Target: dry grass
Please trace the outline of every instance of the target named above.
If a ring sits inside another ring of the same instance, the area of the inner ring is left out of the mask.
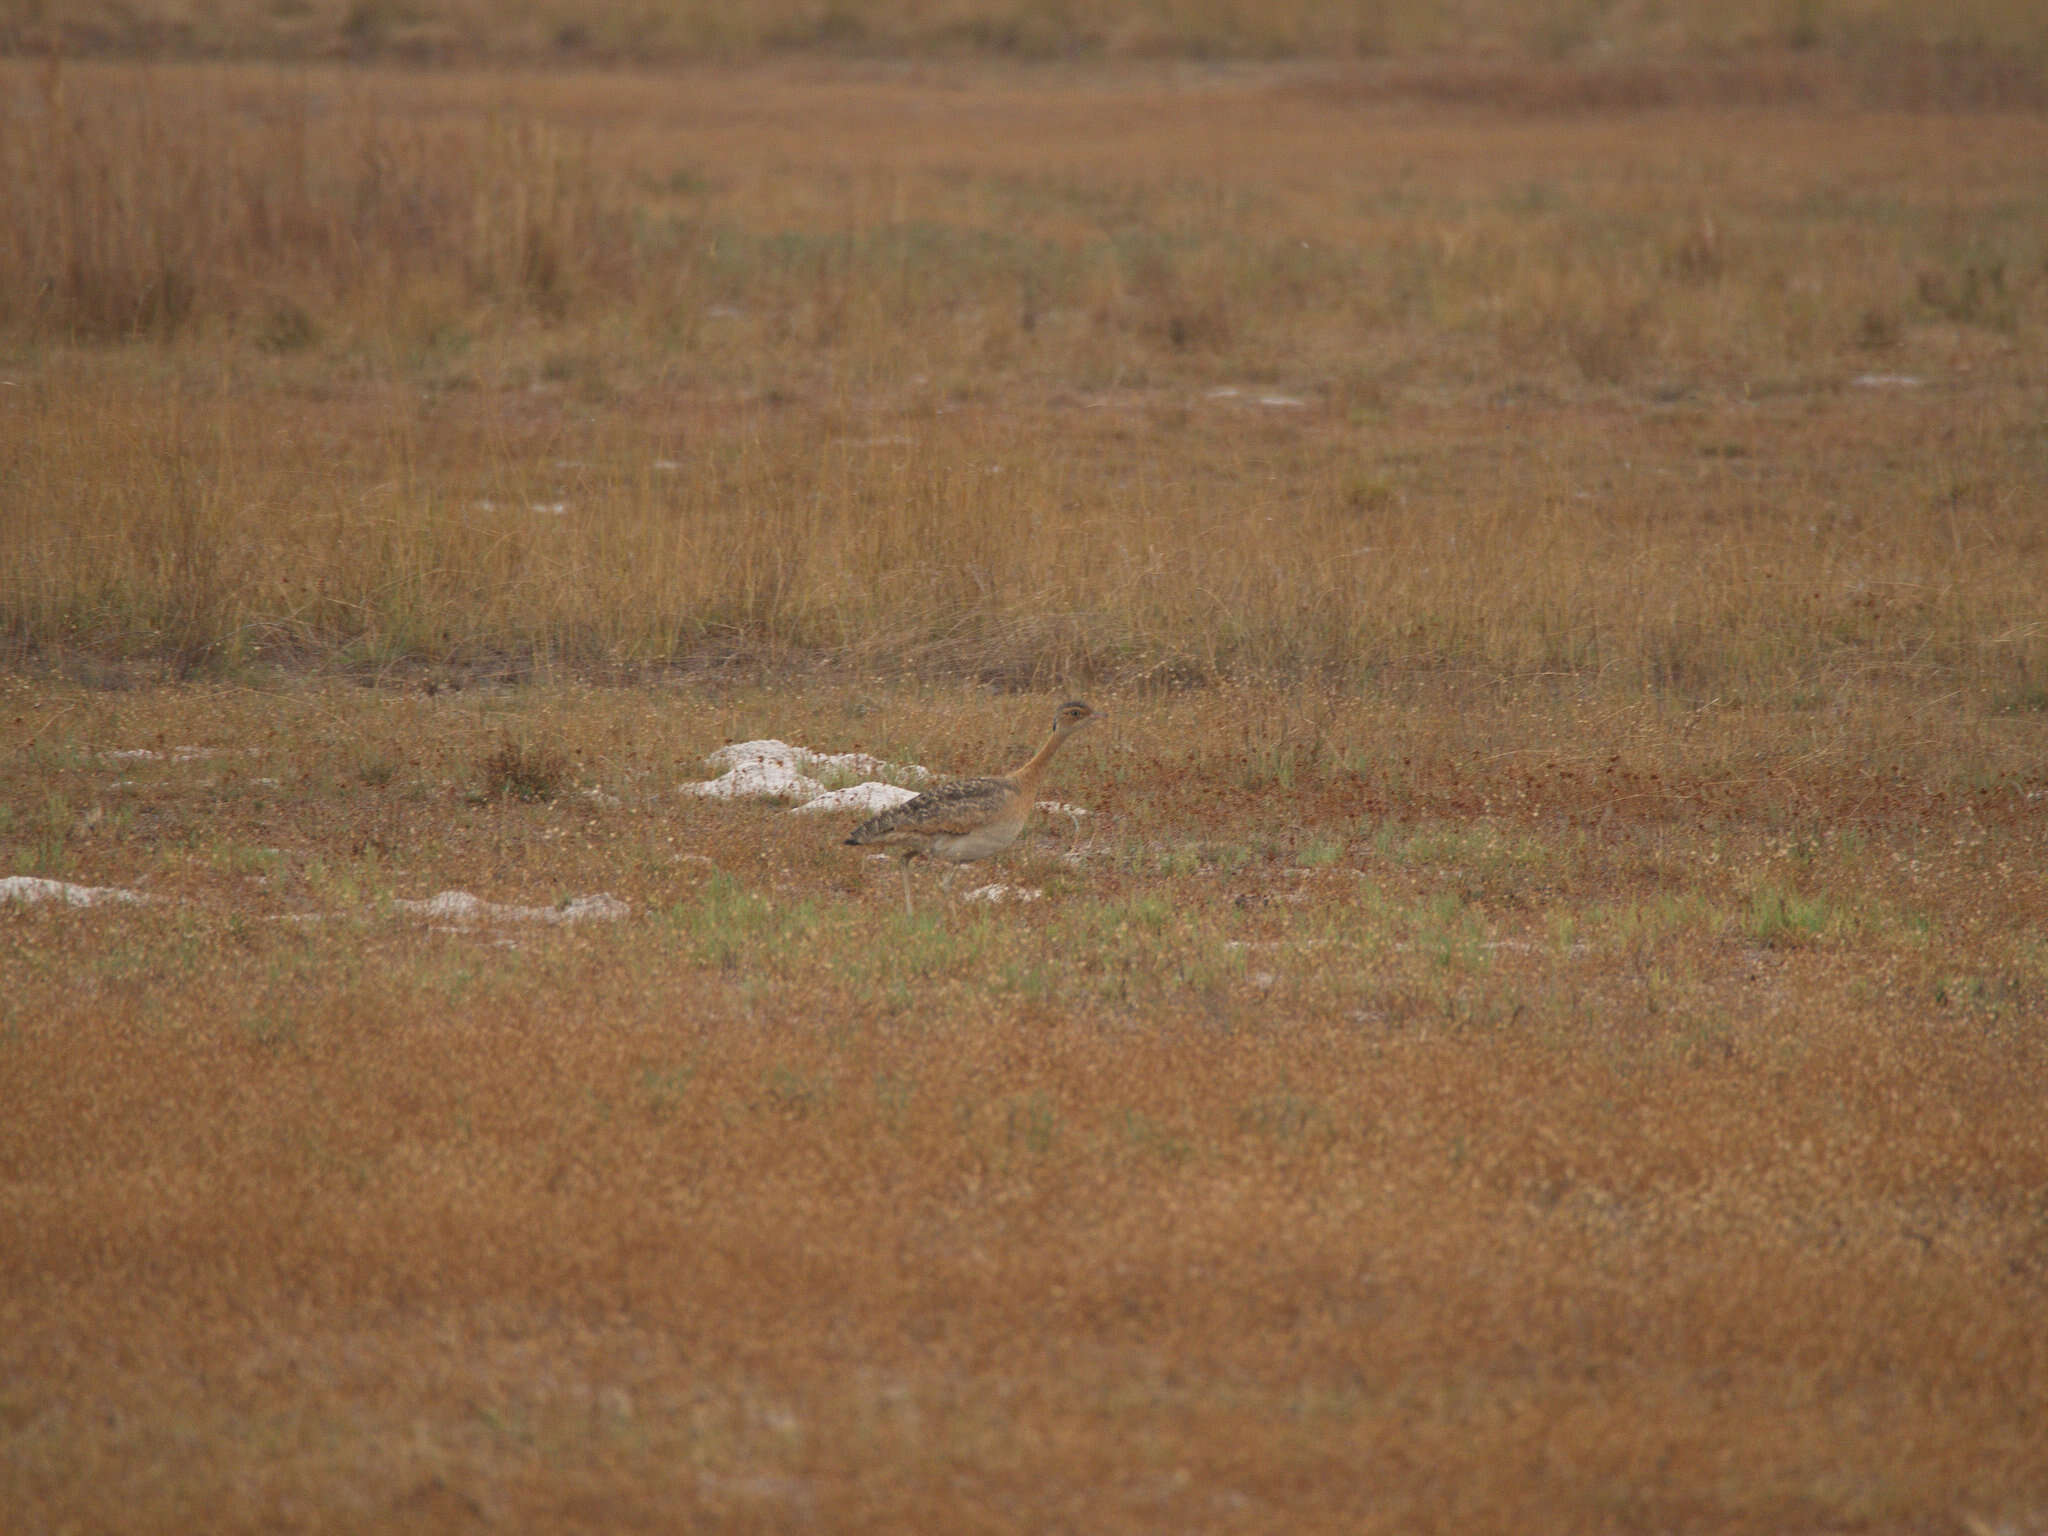
[[[1922,117],[1825,106],[1644,110],[1531,65],[1480,104],[1358,73],[823,68],[816,63],[652,77],[0,66],[0,872],[139,890],[144,904],[0,907],[0,1504],[14,1528],[1616,1530],[2041,1531],[2047,1306],[2048,758],[2040,378],[2048,305],[2039,117]],[[1059,763],[1054,793],[1097,814],[1048,826],[991,872],[1044,897],[990,908],[922,889],[917,919],[827,821],[678,795],[717,744],[762,735],[974,773],[1017,761],[1057,697],[1085,690],[1109,721]],[[631,904],[612,920],[561,922],[597,891]],[[502,911],[403,905],[459,888]]]
[[[167,658],[184,670],[271,664],[617,667],[790,664],[1029,682],[1303,676],[1354,684],[1414,666],[1589,676],[1707,699],[1810,696],[1886,685],[2025,695],[2048,670],[2039,618],[2039,420],[2027,363],[2045,342],[2040,122],[1768,113],[1529,119],[1360,104],[1286,77],[1188,88],[1146,79],[897,83],[752,75],[689,81],[85,71],[29,91],[0,148],[14,219],[0,245],[0,309],[16,338],[1,440],[0,625],[22,651]],[[147,336],[162,348],[109,350],[66,343]]]
[[[12,683],[6,704],[5,858],[74,880],[139,885],[153,904],[115,910],[4,909],[5,1496],[17,1524],[605,1528],[676,1520],[754,1528],[1346,1528],[2037,1529],[2048,1502],[2038,1450],[2048,1258],[2041,786],[1959,798],[1813,750],[1733,783],[1717,757],[1732,739],[1657,714],[1486,693],[1319,705],[1238,690],[1106,699],[1112,724],[1062,766],[1060,792],[1099,811],[1083,834],[1050,826],[1000,872],[1048,892],[1026,907],[896,909],[894,888],[815,819],[674,795],[719,740],[772,727],[808,744],[914,753],[953,771],[1000,761],[1034,731],[1044,703],[945,690],[159,690],[114,695]],[[516,905],[605,889],[634,905],[614,924],[453,928],[389,905],[456,885]],[[578,742],[575,790],[548,804],[468,795],[469,764],[508,731]],[[1948,750],[1994,781],[2039,745],[1963,712]],[[108,762],[106,751],[162,743],[220,754]]]

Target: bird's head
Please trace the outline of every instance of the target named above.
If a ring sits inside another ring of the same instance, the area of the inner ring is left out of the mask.
[[[1056,714],[1055,731],[1064,734],[1085,726],[1097,718],[1097,712],[1083,701],[1068,701],[1060,706]]]

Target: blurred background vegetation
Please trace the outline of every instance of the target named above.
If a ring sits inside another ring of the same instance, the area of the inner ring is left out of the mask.
[[[1378,0],[846,0],[370,0],[0,0],[0,51],[188,59],[397,60],[433,64],[663,63],[740,60],[789,53],[888,60],[993,57],[1041,61],[1122,58],[1204,61],[1425,61],[1562,66],[1630,77],[1627,89],[1652,93],[1698,89],[1700,82],[1657,79],[1663,69],[1712,75],[1758,55],[1782,55],[1779,88],[1810,91],[1841,83],[1863,98],[1901,104],[2040,106],[2048,92],[2048,8],[2022,0],[1960,0],[1937,6],[1904,0]]]

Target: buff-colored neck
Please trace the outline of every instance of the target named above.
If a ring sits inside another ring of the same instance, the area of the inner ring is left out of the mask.
[[[1034,785],[1061,746],[1069,733],[1057,726],[1048,739],[1030,759],[1009,776],[1022,786]]]

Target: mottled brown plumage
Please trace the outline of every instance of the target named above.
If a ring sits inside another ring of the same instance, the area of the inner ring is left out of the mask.
[[[1036,787],[1050,761],[1071,734],[1097,717],[1088,704],[1071,701],[1059,706],[1051,736],[1028,761],[1007,775],[944,782],[861,824],[844,840],[848,845],[885,847],[902,861],[906,912],[912,911],[908,864],[918,857],[931,857],[958,864],[981,859],[1009,847],[1016,839],[1035,804]]]

